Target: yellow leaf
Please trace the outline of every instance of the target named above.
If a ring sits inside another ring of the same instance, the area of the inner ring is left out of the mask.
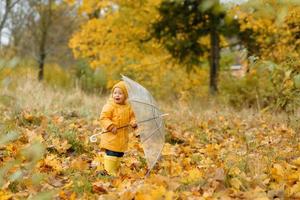
[[[45,165],[50,167],[59,172],[62,171],[61,161],[60,160],[56,155],[52,154],[48,155],[47,156],[44,160],[44,163]]]
[[[124,200],[130,200],[134,199],[135,193],[129,190],[125,191],[125,192],[121,194],[120,198],[117,199]]]
[[[150,176],[147,180],[147,184],[148,183],[152,185],[161,186],[167,187],[169,182],[171,182],[169,181],[171,180],[166,177],[159,175],[154,175]]]
[[[241,172],[239,168],[238,167],[234,167],[230,169],[229,174],[235,176],[241,175],[240,174]]]
[[[72,192],[71,196],[70,194],[66,194],[66,192],[62,190],[62,191],[59,192],[59,198],[62,200],[75,200],[76,198],[76,193]]]
[[[173,191],[167,191],[167,193],[165,195],[165,200],[171,200],[176,199]]]
[[[76,193],[72,192],[71,197],[70,195],[70,200],[75,200],[76,198]]]
[[[152,190],[151,195],[153,198],[154,199],[162,199],[166,193],[166,189],[162,186],[160,186]]]
[[[56,150],[60,153],[64,153],[72,146],[67,142],[69,141],[65,140],[61,141],[60,139],[56,138],[52,140],[52,144]]]
[[[108,194],[103,194],[99,196],[98,200],[130,200],[134,199],[133,197],[128,199],[121,199],[123,198],[118,195],[114,193],[110,193]]]
[[[297,183],[290,188],[289,196],[293,196],[295,194],[300,193],[300,182],[298,181]]]
[[[71,167],[74,169],[80,170],[84,170],[88,169],[88,165],[87,161],[81,158],[80,158],[73,160],[71,163]]]
[[[13,195],[9,193],[4,191],[0,191],[0,199],[3,200],[7,200],[11,199]]]
[[[232,178],[230,181],[231,186],[236,189],[239,190],[242,185],[242,182],[237,178]]]
[[[153,199],[151,195],[151,189],[152,189],[151,185],[143,185],[143,186],[139,188],[137,192],[135,197],[133,198],[136,200],[151,200]]]
[[[170,155],[176,155],[176,152],[174,146],[168,143],[167,142],[164,146],[162,153],[162,155],[167,155],[165,156]]]
[[[52,119],[52,121],[53,123],[59,125],[57,124],[61,124],[64,120],[64,117],[62,116],[54,116]]]
[[[30,114],[25,112],[24,114],[23,112],[23,115],[24,119],[25,119],[30,122],[32,122],[34,118],[34,116]]]
[[[292,160],[293,164],[300,166],[300,157],[298,157],[298,158],[293,160],[293,162]]]
[[[285,175],[284,170],[284,168],[282,166],[278,164],[274,164],[273,168],[271,170],[271,174],[274,179],[278,182],[283,181]]]
[[[27,137],[29,142],[37,141],[41,142],[45,141],[44,140],[41,134],[38,133],[32,130],[26,129],[25,134]]]
[[[153,198],[151,197],[152,196],[146,193],[137,193],[134,199],[137,200],[153,200]]]
[[[182,182],[185,183],[191,183],[199,181],[201,181],[203,176],[203,172],[196,168],[197,169],[193,169],[188,171],[187,172],[188,175],[183,177]]]

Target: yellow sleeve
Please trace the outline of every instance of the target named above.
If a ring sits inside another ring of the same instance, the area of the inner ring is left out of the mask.
[[[105,130],[109,130],[107,129],[113,124],[112,120],[113,114],[113,106],[111,104],[108,104],[104,105],[104,106],[100,115],[100,123],[101,127]]]

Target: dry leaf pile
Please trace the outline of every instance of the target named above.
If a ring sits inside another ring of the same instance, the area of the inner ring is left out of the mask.
[[[283,124],[268,121],[268,116],[249,119],[244,119],[238,115],[233,116],[216,115],[208,119],[202,119],[190,116],[184,121],[174,113],[172,119],[166,121],[166,141],[161,158],[149,177],[144,177],[147,168],[142,149],[138,139],[133,133],[130,137],[130,148],[123,159],[121,165],[121,172],[119,177],[101,176],[103,153],[99,151],[98,144],[89,143],[89,136],[98,131],[98,121],[88,119],[79,115],[45,115],[39,114],[35,111],[24,111],[12,114],[7,107],[1,114],[0,161],[0,199],[22,199],[26,198],[41,199],[122,199],[126,200],[133,199],[139,200],[152,199],[248,199],[269,199],[300,198],[300,148],[298,134],[292,129]]]

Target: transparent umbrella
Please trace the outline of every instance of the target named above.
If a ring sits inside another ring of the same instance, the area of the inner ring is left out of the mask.
[[[124,82],[128,91],[129,101],[135,114],[136,119],[138,124],[138,128],[140,135],[141,142],[144,152],[148,167],[148,174],[152,169],[155,165],[159,158],[164,145],[165,139],[165,135],[163,117],[168,114],[163,114],[159,109],[157,104],[153,97],[148,90],[138,83],[125,76],[121,76]]]
[[[148,90],[138,83],[125,76],[122,75],[122,78],[125,83],[128,92],[129,100],[133,110],[137,122],[140,135],[141,142],[144,152],[148,168],[147,176],[148,175],[160,157],[164,145],[165,139],[165,135],[163,117],[169,114],[164,114],[160,111],[156,102],[153,97]],[[96,142],[97,140],[96,136],[108,132],[103,130],[102,132],[95,134],[90,137],[90,142]],[[118,127],[118,129],[124,128],[130,125],[126,125],[121,127]]]

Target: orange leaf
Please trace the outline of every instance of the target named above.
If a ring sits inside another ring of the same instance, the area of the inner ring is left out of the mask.
[[[99,181],[98,182],[94,182],[93,185],[93,192],[94,192],[98,194],[104,194],[108,193],[106,186],[102,183],[104,182]]]

